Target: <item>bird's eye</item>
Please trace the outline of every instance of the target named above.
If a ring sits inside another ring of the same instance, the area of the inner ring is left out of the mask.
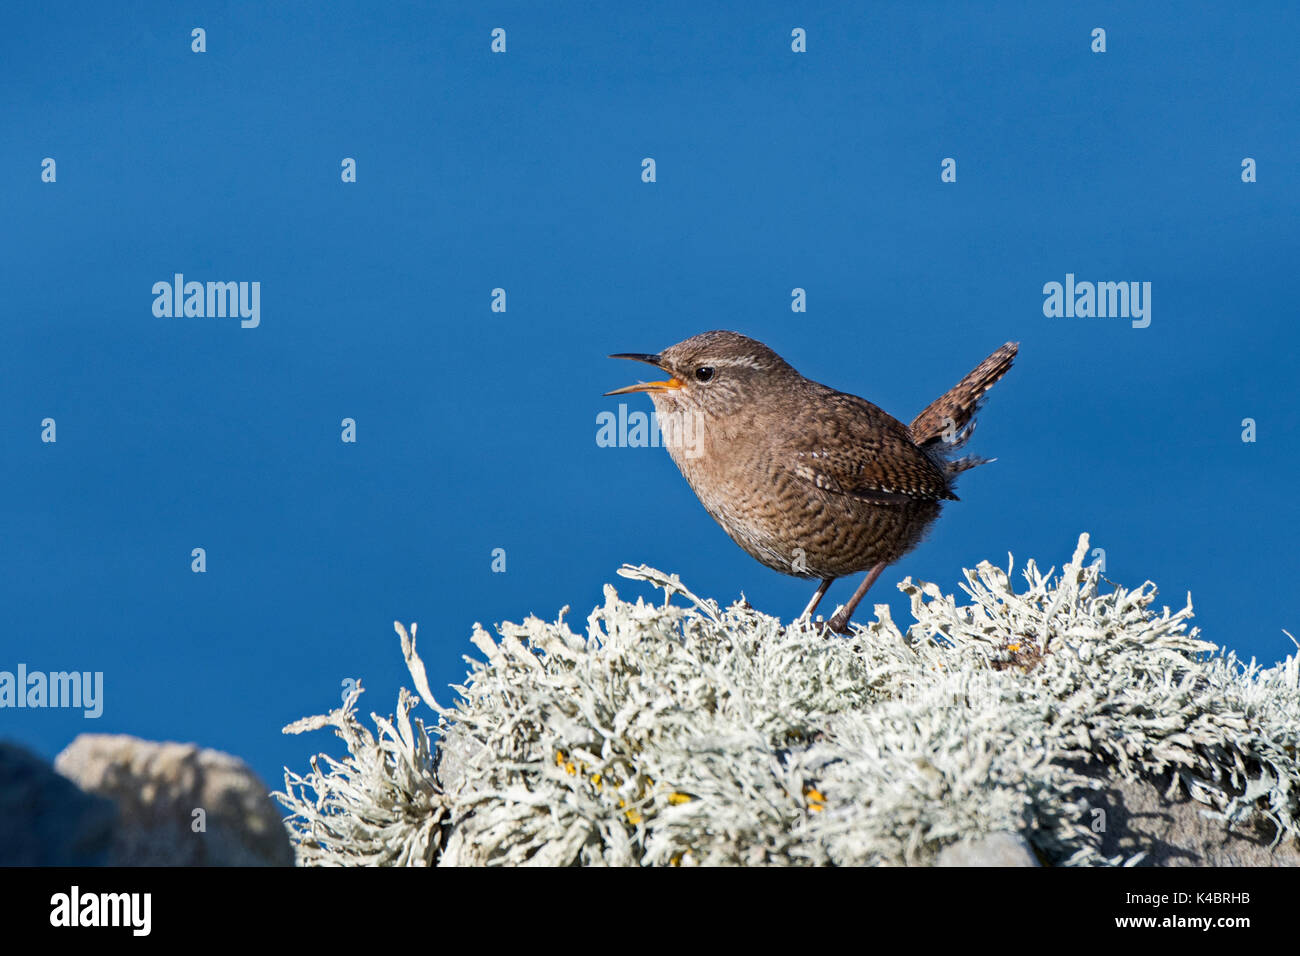
[[[710,366],[701,366],[696,369],[695,374],[696,379],[701,382],[707,382],[713,378],[715,369]]]

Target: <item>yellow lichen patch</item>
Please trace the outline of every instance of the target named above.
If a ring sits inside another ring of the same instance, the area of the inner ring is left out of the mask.
[[[686,794],[678,792],[674,792],[668,795],[668,802],[672,805],[679,805],[687,803],[691,801],[692,797]]]
[[[570,759],[568,752],[561,750],[557,750],[555,760],[557,766],[563,769],[569,776],[577,775],[580,770],[585,774],[586,770],[586,764],[576,762]]]
[[[1004,653],[995,657],[991,662],[994,669],[1003,670],[1012,667],[1016,667],[1026,673],[1035,668],[1043,660],[1044,652],[1032,639],[1014,638],[1009,638]]]
[[[634,808],[625,810],[625,814],[628,820],[633,826],[641,823],[643,818],[639,812]]]
[[[805,785],[803,793],[807,801],[809,812],[820,812],[825,808],[826,798],[818,789],[809,785]]]

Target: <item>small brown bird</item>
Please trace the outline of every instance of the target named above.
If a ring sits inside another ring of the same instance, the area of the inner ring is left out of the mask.
[[[666,448],[704,507],[736,543],[761,563],[785,574],[822,580],[802,616],[810,618],[832,582],[839,577],[870,570],[850,601],[831,618],[830,629],[843,633],[858,604],[885,568],[917,545],[952,493],[957,474],[993,459],[951,456],[970,437],[981,397],[1010,369],[1018,344],[1007,342],[906,426],[870,402],[807,379],[763,343],[731,331],[710,331],[691,337],[657,354],[621,353],[609,357],[646,362],[668,373],[669,379],[615,389],[606,395],[647,392],[654,403]]]

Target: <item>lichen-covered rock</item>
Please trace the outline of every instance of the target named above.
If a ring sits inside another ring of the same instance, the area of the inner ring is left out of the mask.
[[[108,862],[116,811],[111,801],[86,793],[56,771],[48,762],[14,743],[0,741],[0,866],[97,866]]]
[[[1134,828],[1132,840],[1111,839],[1093,812],[1115,783],[1170,777],[1173,790],[1217,812],[1220,830],[1267,827],[1284,848],[1300,837],[1300,656],[1267,670],[1243,665],[1187,628],[1192,609],[1154,611],[1155,586],[1102,591],[1100,568],[1085,566],[1086,534],[1057,579],[1028,562],[1025,591],[1015,592],[1007,572],[986,563],[965,574],[966,605],[931,584],[902,583],[916,622],[902,632],[881,604],[874,620],[840,640],[807,622],[783,623],[740,602],[726,609],[692,594],[676,578],[642,566],[619,573],[664,589],[664,604],[622,601],[612,587],[578,633],[563,620],[501,624],[496,639],[477,626],[471,640],[481,653],[451,707],[436,701],[415,648],[415,629],[397,628],[416,689],[439,720],[432,739],[411,712],[418,699],[403,690],[395,717],[371,735],[355,717],[355,695],[338,711],[285,728],[291,733],[333,725],[350,750],[341,762],[322,756],[308,775],[288,774],[283,794],[302,863],[579,864],[932,864],[953,844],[984,846],[1017,834],[1043,863],[1075,865],[1164,861]]]
[[[56,770],[86,790],[111,799],[117,805],[118,815],[109,862],[113,865],[199,865],[224,866],[293,865],[294,855],[281,819],[261,780],[237,757],[191,744],[157,743],[123,735],[80,734],[56,759]]]

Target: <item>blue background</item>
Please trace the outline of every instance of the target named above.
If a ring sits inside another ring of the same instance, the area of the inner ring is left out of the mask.
[[[1164,4],[872,5],[865,10],[745,4],[275,4],[25,5],[8,9],[0,32],[3,313],[0,329],[1,669],[104,671],[107,708],[96,722],[69,711],[0,711],[0,731],[51,757],[81,731],[194,741],[244,756],[273,788],[334,738],[281,736],[282,724],[337,706],[343,677],[363,679],[362,709],[389,713],[405,674],[391,622],[416,620],[434,688],[462,678],[471,625],[570,612],[578,627],[610,580],[626,595],[650,592],[613,574],[624,561],[677,571],[696,592],[793,617],[813,587],[755,564],[708,518],[662,448],[597,448],[596,414],[619,403],[600,394],[644,376],[607,352],[654,351],[707,328],[733,328],[765,341],[811,378],[866,397],[906,421],[1006,339],[1023,343],[1016,368],[992,393],[971,450],[1000,459],[967,475],[927,542],[888,572],[866,603],[888,600],[898,621],[910,619],[895,583],[910,574],[955,591],[961,567],[1014,555],[1060,566],[1083,530],[1107,553],[1108,578],[1132,586],[1150,577],[1175,607],[1191,592],[1207,638],[1271,663],[1293,650],[1297,545],[1295,409],[1300,15],[1293,5],[1225,7]],[[178,272],[192,279],[261,281],[261,327],[246,331],[234,320],[153,317],[151,285]],[[1153,282],[1152,321],[1044,318],[1042,285],[1066,276]],[[958,183],[940,183],[941,158],[957,158]],[[357,158],[358,183],[340,182],[341,158]],[[508,30],[508,53],[490,53],[490,30]],[[808,53],[790,52],[792,27],[807,29]],[[357,419],[358,444],[340,442],[342,418]],[[1244,156],[1258,160],[1258,183],[1240,182]],[[39,441],[44,417],[57,419],[57,445]],[[192,27],[207,29],[207,53],[190,52]],[[190,572],[192,548],[207,549],[207,574]],[[792,288],[807,289],[808,313],[791,313]],[[1108,30],[1108,52],[1090,52],[1095,26]],[[496,286],[507,289],[508,313],[489,311]],[[845,601],[857,581],[839,582],[826,607]],[[45,156],[57,159],[57,183],[40,182]],[[1241,442],[1245,417],[1258,420],[1258,443]],[[490,572],[495,547],[507,549],[507,573]],[[656,158],[658,182],[640,181],[645,156]]]

